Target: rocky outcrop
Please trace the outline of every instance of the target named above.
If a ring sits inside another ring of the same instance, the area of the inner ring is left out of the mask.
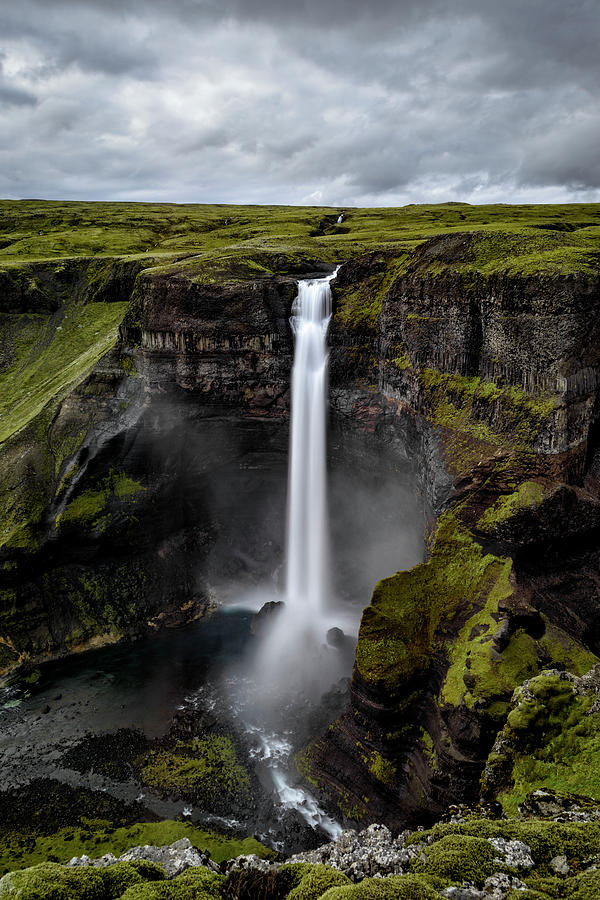
[[[66,865],[72,868],[88,867],[105,868],[121,862],[128,862],[147,861],[162,867],[167,879],[175,878],[190,868],[202,867],[212,872],[220,873],[219,866],[212,861],[208,853],[201,853],[193,847],[190,840],[184,837],[169,845],[159,847],[144,845],[132,848],[117,858],[114,854],[107,854],[92,860],[87,854],[80,857],[73,857]]]

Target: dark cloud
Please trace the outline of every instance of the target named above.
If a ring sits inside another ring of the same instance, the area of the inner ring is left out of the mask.
[[[321,202],[335,205],[398,203],[462,198],[471,201],[596,199],[600,190],[598,85],[600,81],[598,0],[502,0],[458,0],[451,4],[437,0],[305,0],[290,4],[275,0],[22,0],[1,9],[0,106],[2,110],[0,195],[250,202]]]

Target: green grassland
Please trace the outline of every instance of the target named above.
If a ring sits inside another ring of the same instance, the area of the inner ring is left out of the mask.
[[[146,259],[149,266],[180,266],[189,271],[203,272],[203,263],[218,272],[226,260],[236,256],[250,261],[250,272],[262,269],[270,272],[287,266],[283,256],[308,256],[321,261],[339,261],[372,249],[413,249],[428,238],[444,233],[480,232],[497,234],[495,241],[476,242],[462,266],[488,272],[507,269],[524,273],[570,271],[596,265],[593,256],[600,251],[600,204],[522,205],[473,206],[459,203],[372,209],[346,209],[343,224],[335,223],[341,209],[310,207],[146,204],[138,203],[94,203],[28,200],[24,201],[0,201],[0,266],[68,257],[123,256]]]

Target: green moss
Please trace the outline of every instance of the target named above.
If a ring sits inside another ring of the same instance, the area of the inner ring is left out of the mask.
[[[207,900],[221,897],[221,888],[225,877],[199,867],[195,867],[187,870],[173,880],[138,883],[126,890],[122,896],[124,900]]]
[[[600,870],[586,872],[579,875],[569,885],[566,896],[571,900],[596,900],[600,895]]]
[[[516,811],[528,793],[539,788],[547,788],[564,793],[571,793],[600,798],[600,715],[584,716],[587,711],[584,705],[575,704],[558,735],[548,738],[545,743],[517,755],[511,773],[513,784],[512,790],[499,794],[498,799],[508,812]],[[534,724],[540,731],[540,742],[547,732],[538,719]]]
[[[566,856],[570,866],[576,870],[580,867],[582,861],[590,858],[600,851],[600,822],[575,823],[538,820],[520,820],[516,819],[492,820],[473,816],[460,823],[438,823],[429,830],[408,835],[406,841],[407,845],[432,841],[431,849],[450,836],[455,836],[458,848],[465,836],[478,839],[499,838],[521,841],[529,846],[536,866],[535,875],[541,877],[555,876],[548,863],[555,857],[561,855]],[[427,846],[426,853],[431,853]]]
[[[549,876],[540,876],[538,872],[534,872],[527,877],[522,877],[522,879],[527,886],[530,893],[535,897],[559,897],[564,896],[566,886],[565,877]]]
[[[511,890],[504,896],[504,900],[547,900],[548,897],[557,898],[561,896],[561,894],[555,893],[541,892],[543,891],[532,889],[526,889],[524,890]]]
[[[391,876],[384,878],[368,878],[356,885],[332,888],[322,895],[321,900],[365,900],[439,900],[440,895],[436,887],[443,887],[443,881],[426,876],[412,875],[405,875],[401,876]]]
[[[87,489],[73,499],[56,519],[56,525],[76,524],[86,526],[91,526],[98,522],[111,498],[119,499],[132,497],[136,494],[145,490],[144,486],[132,479],[123,472],[111,472],[109,476],[102,481],[98,489]]]
[[[57,518],[57,525],[61,522],[65,524],[69,523],[85,525],[92,524],[98,517],[100,513],[104,510],[107,499],[107,494],[103,491],[98,491],[86,490],[68,504],[64,511]]]
[[[550,419],[559,399],[551,394],[528,395],[518,388],[511,386],[500,387],[492,382],[481,380],[479,376],[469,377],[439,372],[433,369],[423,368],[417,373],[425,395],[425,415],[432,423],[443,427],[451,432],[458,432],[480,442],[507,449],[531,451],[542,427]],[[488,423],[493,420],[493,429]],[[455,462],[453,468],[458,469]]]
[[[136,494],[145,490],[144,486],[128,476],[123,471],[110,476],[109,484],[114,496],[118,498],[131,496]]]
[[[420,744],[423,755],[433,770],[437,769],[437,756],[433,739],[429,733],[423,728],[421,728],[420,735]]]
[[[368,768],[372,775],[379,781],[385,785],[389,785],[393,784],[397,776],[395,764],[390,760],[386,759],[377,751],[370,751],[368,759]]]
[[[120,357],[120,363],[121,367],[126,374],[130,377],[138,377],[139,375],[136,367],[135,360],[132,355],[128,354],[122,353]]]
[[[426,872],[451,881],[470,881],[481,887],[486,878],[492,875],[499,868],[494,862],[496,852],[490,843],[483,838],[471,836],[449,834],[425,849],[426,861],[419,859],[413,861],[412,866],[415,872]]]
[[[114,900],[121,897],[131,900],[203,900],[220,897],[220,889],[224,877],[200,868],[190,869],[171,881],[165,881],[164,869],[147,862],[118,863],[105,868],[68,868],[51,862],[7,874],[0,881],[0,897],[7,898],[13,897],[22,900]]]
[[[498,722],[503,720],[507,711],[507,704],[515,688],[525,680],[537,674],[551,662],[580,676],[599,660],[596,656],[547,621],[544,635],[538,642],[521,629],[511,635],[509,642],[498,658],[492,639],[504,620],[499,612],[498,602],[510,593],[509,576],[511,565],[507,560],[505,574],[506,594],[502,591],[491,594],[485,605],[466,621],[449,651],[450,665],[440,694],[445,702],[456,706],[463,700],[470,709],[479,699],[486,702],[488,716]]]
[[[553,665],[566,670],[579,677],[588,671],[600,661],[599,657],[544,618],[545,631],[538,643]]]
[[[593,700],[588,696],[577,696],[573,691],[571,682],[556,676],[541,675],[529,682],[527,696],[523,697],[509,714],[503,732],[503,750],[488,761],[491,771],[508,770],[512,787],[497,796],[507,811],[514,812],[529,792],[540,788],[600,798],[600,714],[590,712]]]
[[[492,532],[495,527],[509,519],[522,509],[539,505],[542,500],[544,491],[542,486],[535,482],[528,481],[522,483],[516,491],[510,494],[501,496],[492,506],[485,511],[476,526],[485,532]]]
[[[297,882],[287,896],[287,900],[318,900],[329,888],[351,884],[350,879],[338,870],[319,864],[312,865],[306,864],[294,864],[283,867],[284,871],[291,874]]]
[[[337,307],[336,316],[342,324],[358,329],[375,330],[384,299],[396,277],[404,271],[407,257],[406,253],[389,258],[379,254],[375,254],[371,263],[379,270],[375,274],[348,287],[336,290]]]
[[[378,583],[370,605],[363,614],[359,635],[356,657],[358,671],[365,680],[378,683],[393,691],[430,666],[432,653],[445,646],[444,633],[446,623],[468,610],[485,604],[488,599],[495,603],[512,592],[507,580],[511,562],[485,553],[451,512],[447,512],[439,521],[430,559],[407,572],[399,573]]]
[[[593,271],[593,260],[588,258],[598,244],[598,228],[589,227],[597,222],[598,204],[490,205],[447,204],[413,205],[398,208],[352,209],[344,228],[323,228],[323,223],[340,212],[329,208],[309,207],[67,202],[63,201],[0,201],[0,260],[19,262],[26,259],[84,256],[131,256],[146,265],[187,255],[228,248],[288,247],[293,257],[299,245],[311,247],[313,258],[323,259],[326,251],[336,250],[347,255],[370,248],[393,247],[411,249],[432,235],[457,232],[478,233],[465,243],[465,253],[445,261],[430,254],[418,263],[424,271],[460,270],[485,273],[504,272],[517,275],[521,272],[562,273],[576,271]],[[254,263],[272,270],[260,257]]]
[[[222,735],[212,735],[186,743],[181,742],[172,750],[152,751],[141,768],[140,776],[143,783],[171,795],[187,797],[193,794],[202,797],[205,803],[216,800],[232,800],[249,796],[250,779],[247,771],[239,761],[235,747],[230,737]]]
[[[410,358],[406,352],[403,352],[396,356],[392,360],[393,364],[399,369],[403,371],[407,370],[412,368],[412,366]]]
[[[8,372],[0,377],[0,443],[31,421],[53,399],[63,396],[84,378],[101,357],[116,343],[119,325],[127,309],[127,303],[89,303],[83,306],[74,304],[68,308],[59,324],[47,317],[40,322],[38,340],[23,353]]]
[[[86,900],[117,900],[131,885],[142,883],[143,877],[135,866],[129,863],[120,863],[108,868],[68,868],[52,862],[47,862],[35,867],[12,872],[3,876],[0,880],[0,897],[5,898],[13,897],[22,900]]]

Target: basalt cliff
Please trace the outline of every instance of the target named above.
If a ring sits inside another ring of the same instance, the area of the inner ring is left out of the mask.
[[[348,212],[343,228],[329,210],[300,211],[282,225],[287,239],[259,236],[281,216],[257,226],[249,210],[186,225],[186,248],[177,247],[178,234],[134,252],[15,254],[1,265],[0,671],[6,673],[61,655],[203,616],[215,604],[215,582],[262,575],[281,555],[282,505],[272,501],[284,488],[292,340],[288,322],[297,279],[341,268],[333,286],[335,308],[329,334],[331,427],[335,445],[372,462],[381,452],[411,467],[423,511],[426,561],[379,582],[362,617],[348,708],[322,736],[316,736],[297,759],[302,776],[350,823],[385,822],[394,829],[431,822],[450,803],[500,799],[513,808],[538,783],[589,795],[600,789],[600,769],[591,764],[597,712],[577,680],[600,660],[600,449],[600,264],[598,207],[474,208],[458,205],[424,210]]]

